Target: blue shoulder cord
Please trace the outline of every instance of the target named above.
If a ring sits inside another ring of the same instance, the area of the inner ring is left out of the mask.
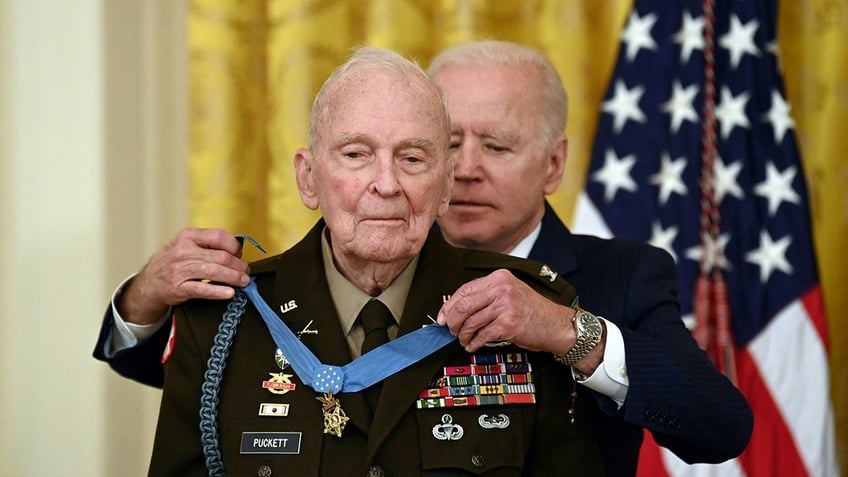
[[[220,447],[217,416],[220,391],[220,385],[231,346],[242,317],[246,309],[248,298],[242,290],[236,288],[234,297],[228,305],[214,339],[204,378],[200,403],[200,421],[201,443],[208,472],[210,477],[225,477],[225,472]],[[241,235],[235,237],[242,243],[246,240],[251,243],[264,253],[265,249],[255,240],[249,236]]]
[[[286,352],[293,368],[307,385],[322,393],[326,391],[312,382],[317,379],[319,386],[328,386],[328,382],[322,381],[329,373],[343,382],[347,374],[347,384],[338,390],[359,391],[431,354],[456,339],[444,326],[427,326],[398,338],[388,344],[370,352],[342,368],[321,364],[309,350],[298,341],[290,331],[273,318],[273,314],[258,294],[253,280],[245,289],[236,289],[234,297],[228,305],[213,341],[201,391],[200,410],[200,421],[201,443],[209,475],[213,477],[225,476],[217,422],[220,385],[228,356],[239,324],[246,309],[247,301],[252,300],[280,348],[286,350],[286,332],[294,343],[294,349]],[[248,236],[236,236],[240,240],[248,240],[264,252],[260,245]],[[303,356],[297,353],[297,347],[302,348]]]
[[[200,403],[200,420],[201,442],[206,464],[210,477],[221,477],[225,476],[220,446],[217,420],[220,385],[227,358],[238,326],[246,308],[247,298],[243,291],[237,289],[235,295],[229,304],[220,324],[211,349],[211,355],[207,363]]]

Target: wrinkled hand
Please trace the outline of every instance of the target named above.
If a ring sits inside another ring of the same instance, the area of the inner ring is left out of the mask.
[[[474,352],[488,342],[507,340],[530,351],[547,351],[564,355],[576,342],[576,333],[570,319],[575,315],[573,309],[556,303],[539,294],[506,270],[502,269],[462,285],[441,308],[437,321],[447,326],[468,352]]]
[[[221,229],[184,228],[167,244],[154,254],[138,275],[129,282],[119,299],[119,311],[125,321],[140,324],[149,324],[158,321],[166,312],[169,307],[195,298],[224,300],[234,297],[234,287],[246,286],[249,280],[249,267],[241,258],[242,251],[240,242],[231,234]]]

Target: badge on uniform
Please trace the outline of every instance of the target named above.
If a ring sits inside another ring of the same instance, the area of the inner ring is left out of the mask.
[[[487,414],[481,414],[478,419],[478,423],[482,428],[487,429],[505,429],[510,426],[510,421],[509,417],[505,414],[501,413],[496,416],[490,416]]]
[[[294,309],[298,306],[296,303],[294,299],[290,300],[286,303],[280,306],[281,313],[284,314]]]
[[[290,364],[285,356],[278,347],[275,352],[275,361],[279,368],[284,371]]]
[[[322,403],[322,408],[324,420],[324,433],[334,435],[340,438],[349,418],[341,407],[340,402],[333,395],[331,391],[315,398]]]
[[[259,410],[259,416],[279,417],[287,417],[289,410],[289,404],[267,403],[261,403]]]
[[[280,395],[288,393],[296,388],[296,384],[292,383],[289,379],[295,375],[287,374],[280,372],[282,373],[268,373],[273,377],[269,380],[262,381],[262,387],[266,389],[271,393]]]
[[[290,378],[294,376],[293,374],[286,374],[283,372],[278,373],[268,373],[271,375],[271,379],[262,381],[262,387],[269,390],[271,393],[280,395],[285,394],[296,389],[296,384],[292,383]],[[274,358],[275,362],[282,372],[289,367],[289,363],[287,359],[280,349],[277,347]]]
[[[542,266],[539,272],[539,276],[542,277],[548,277],[551,283],[555,281],[558,274],[551,269],[546,265],[542,265]]]
[[[441,423],[435,425],[432,429],[433,436],[438,440],[447,441],[456,441],[462,438],[464,434],[464,430],[462,426],[458,424],[454,424],[452,416],[449,414],[442,414]]]

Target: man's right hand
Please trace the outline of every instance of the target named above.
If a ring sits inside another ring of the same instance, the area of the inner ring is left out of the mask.
[[[118,310],[125,322],[144,325],[158,322],[171,306],[180,304],[190,299],[230,299],[235,295],[234,287],[245,287],[249,281],[249,266],[241,260],[242,250],[241,243],[231,234],[221,229],[184,228],[167,244],[154,254],[138,275],[127,284],[118,301]]]

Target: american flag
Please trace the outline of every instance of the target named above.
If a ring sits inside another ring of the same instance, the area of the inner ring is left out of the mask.
[[[700,343],[720,369],[734,379],[754,410],[754,432],[750,445],[740,457],[720,465],[688,465],[654,443],[648,432],[640,461],[639,475],[826,476],[838,476],[829,388],[827,328],[811,234],[806,188],[795,136],[795,125],[782,83],[776,36],[777,1],[683,0],[636,0],[622,32],[617,64],[603,103],[584,193],[579,201],[574,223],[575,232],[640,239],[665,249],[675,258],[679,274],[682,313]]]

